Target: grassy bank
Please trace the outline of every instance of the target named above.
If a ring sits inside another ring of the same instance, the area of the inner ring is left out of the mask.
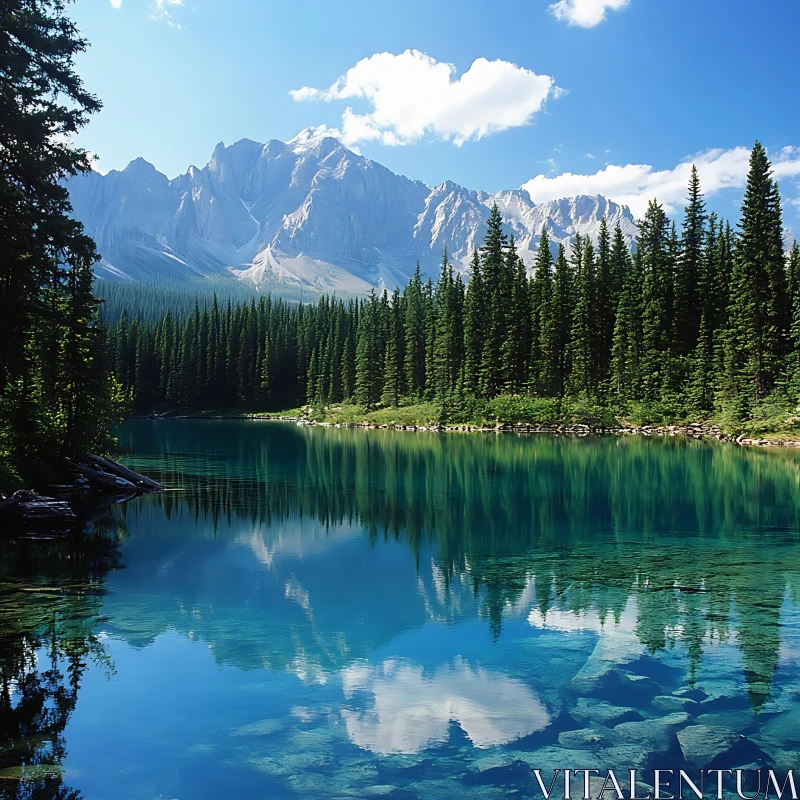
[[[297,407],[274,412],[245,408],[218,410],[175,411],[174,415],[184,415],[197,418],[244,417],[267,419],[293,418],[334,425],[352,425],[422,427],[440,426],[484,429],[507,426],[562,427],[588,426],[593,429],[609,430],[698,426],[705,430],[712,429],[727,437],[757,438],[766,441],[800,441],[800,413],[783,400],[768,400],[753,409],[746,422],[724,415],[709,417],[689,413],[667,404],[638,402],[621,405],[605,404],[582,397],[558,399],[510,395],[503,395],[488,401],[471,399],[444,405],[433,402],[409,402],[396,407],[381,407],[370,409],[354,404],[339,404]]]

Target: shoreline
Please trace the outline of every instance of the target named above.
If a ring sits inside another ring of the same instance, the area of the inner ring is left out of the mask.
[[[175,420],[246,420],[268,422],[291,422],[304,427],[344,428],[370,430],[392,430],[428,433],[500,433],[565,435],[582,437],[591,435],[606,436],[623,436],[638,435],[647,437],[660,436],[672,437],[679,436],[695,439],[712,439],[742,446],[776,448],[800,448],[800,438],[785,437],[777,433],[759,436],[726,433],[717,425],[705,425],[697,423],[681,425],[631,426],[602,427],[579,423],[568,425],[539,425],[531,423],[499,423],[494,426],[431,424],[406,424],[361,422],[336,423],[329,421],[317,421],[304,416],[288,415],[234,414],[178,414],[167,416],[131,416],[126,419]]]

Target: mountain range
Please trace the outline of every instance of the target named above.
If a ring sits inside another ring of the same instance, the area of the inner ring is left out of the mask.
[[[445,246],[458,270],[467,274],[472,251],[480,244],[491,207],[496,202],[526,264],[532,266],[543,226],[547,224],[551,243],[569,245],[578,233],[596,238],[602,218],[606,217],[611,228],[619,224],[629,243],[636,235],[636,223],[629,209],[600,196],[580,196],[536,204],[522,188],[494,193],[471,190],[448,181],[435,187],[398,175],[374,161],[352,152],[334,138],[319,138],[305,132],[286,143],[274,140],[264,144],[244,139],[230,146],[219,144],[205,168],[190,167],[186,173],[171,180],[142,158],[134,160],[123,170],[77,176],[67,181],[75,215],[95,240],[102,258],[95,271],[106,279],[160,283],[231,276],[268,289],[351,295],[368,292],[372,287],[405,285],[418,261],[424,273],[436,277]]]

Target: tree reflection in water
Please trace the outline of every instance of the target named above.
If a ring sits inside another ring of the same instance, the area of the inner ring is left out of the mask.
[[[87,525],[86,529],[56,541],[0,539],[0,798],[73,800],[81,795],[68,786],[59,767],[66,755],[65,729],[78,700],[82,677],[89,662],[102,664],[109,675],[114,672],[103,643],[94,632],[100,612],[104,576],[119,565],[119,522],[109,513]]]

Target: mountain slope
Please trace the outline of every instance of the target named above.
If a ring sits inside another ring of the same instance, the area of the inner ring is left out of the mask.
[[[380,164],[353,153],[333,138],[316,139],[301,135],[288,143],[272,140],[264,145],[245,139],[229,147],[218,144],[208,165],[169,180],[143,159],[134,160],[125,170],[72,178],[68,183],[75,214],[95,239],[103,258],[96,270],[104,278],[158,282],[231,275],[275,290],[306,288],[312,293],[362,294],[374,286],[405,284],[418,262],[426,273],[436,276],[445,245],[458,268],[466,273],[471,252],[480,242],[491,206],[496,201],[527,265],[533,263],[542,227],[547,223],[552,242],[569,244],[578,232],[595,238],[604,215],[613,229],[618,222],[629,240],[635,236],[637,226],[629,210],[599,196],[570,198],[536,205],[523,189],[492,194],[470,190],[448,181],[434,188],[391,172]]]

